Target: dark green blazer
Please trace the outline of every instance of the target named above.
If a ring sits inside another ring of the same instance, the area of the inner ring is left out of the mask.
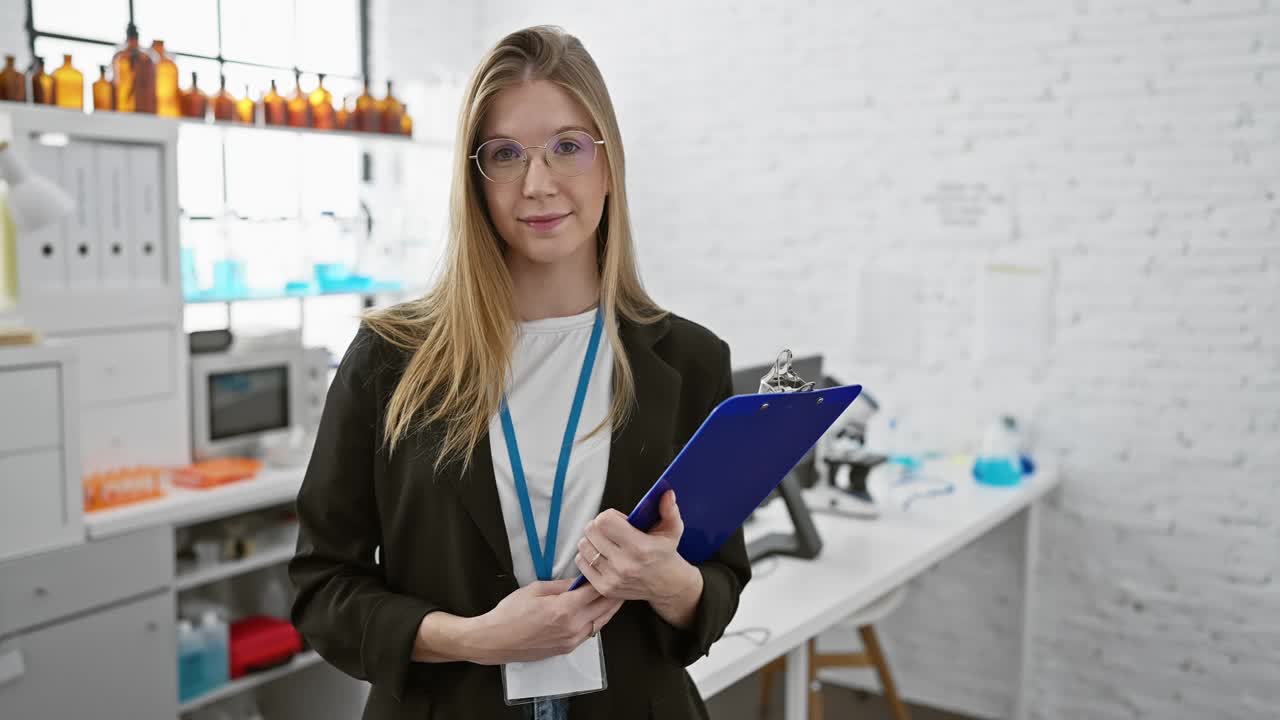
[[[526,708],[505,706],[499,667],[463,663],[415,664],[409,657],[421,618],[436,609],[467,617],[485,613],[517,588],[486,435],[473,451],[469,472],[433,472],[433,428],[411,437],[389,458],[379,441],[386,404],[405,366],[407,355],[363,327],[344,356],[328,395],[316,443],[297,501],[302,533],[288,571],[298,591],[291,620],[323,658],[343,672],[373,684],[363,717],[378,720],[525,718]],[[635,377],[637,406],[630,422],[614,430],[601,509],[631,510],[715,405],[732,394],[729,346],[707,329],[674,315],[646,327],[623,320],[618,329]],[[706,708],[684,668],[709,652],[734,614],[751,571],[740,529],[712,559],[699,566],[705,585],[692,627],[681,631],[663,621],[646,602],[628,601],[601,632],[606,661],[607,690],[571,699],[572,719],[707,718]]]

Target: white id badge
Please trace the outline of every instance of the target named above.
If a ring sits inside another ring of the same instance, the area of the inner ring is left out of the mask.
[[[506,705],[518,705],[530,703],[541,698],[561,698],[601,691],[607,687],[607,681],[601,636],[598,632],[594,637],[590,637],[570,653],[530,662],[519,662],[504,664],[502,674]]]

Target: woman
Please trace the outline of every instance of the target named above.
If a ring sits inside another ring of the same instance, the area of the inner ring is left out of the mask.
[[[709,330],[658,308],[644,291],[637,273],[625,192],[623,147],[611,102],[598,68],[578,40],[553,27],[535,27],[508,35],[484,57],[463,99],[454,174],[447,265],[437,285],[421,299],[367,314],[330,387],[315,449],[297,502],[303,532],[289,572],[298,589],[292,620],[327,662],[372,684],[365,718],[706,718],[706,709],[684,668],[705,654],[730,621],[750,572],[741,530],[710,560],[694,567],[675,552],[683,527],[674,494],[663,497],[660,524],[646,535],[624,519],[711,410],[731,393],[729,347]],[[554,662],[602,647],[607,688],[567,698],[508,706],[503,675],[530,661]],[[568,590],[580,572],[590,584]]]

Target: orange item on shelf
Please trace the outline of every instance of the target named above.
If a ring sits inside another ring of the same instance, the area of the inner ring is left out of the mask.
[[[37,55],[31,64],[30,76],[31,98],[33,103],[38,104],[50,105],[54,104],[54,82],[52,76],[46,73],[43,57]]]
[[[301,75],[300,71],[295,71],[295,88],[288,98],[286,105],[287,124],[292,127],[310,127],[310,112],[308,95],[301,88],[300,79]]]
[[[156,83],[155,66],[149,55],[139,47],[137,27],[132,23],[128,23],[126,44],[114,55],[112,63],[115,94],[114,109],[120,112],[135,112],[156,113]]]
[[[411,137],[413,133],[413,121],[407,110],[407,105],[403,105],[404,112],[401,119],[401,134]]]
[[[255,123],[256,109],[256,105],[250,95],[249,85],[245,85],[245,95],[235,102],[235,120],[240,123],[253,125]]]
[[[345,102],[342,106],[337,108],[335,114],[335,124],[337,129],[350,130],[353,124],[351,117],[351,113]]]
[[[112,82],[107,79],[107,66],[103,65],[99,65],[100,75],[98,79],[93,83],[92,88],[94,107],[94,111],[114,110],[114,90]]]
[[[164,496],[164,492],[162,480],[165,472],[164,468],[152,466],[137,466],[94,473],[85,476],[82,481],[84,496],[84,511],[91,512],[125,505]]]
[[[149,54],[155,68],[156,113],[161,116],[172,117],[180,117],[181,111],[178,67],[170,56],[166,54],[163,40],[155,39],[152,44]]]
[[[191,87],[182,91],[181,96],[181,109],[184,117],[204,119],[207,113],[208,99],[205,93],[199,89],[196,72],[191,72]]]
[[[310,93],[309,99],[312,127],[320,129],[334,129],[336,121],[335,112],[332,102],[332,95],[329,90],[324,87],[325,74],[321,73],[318,77],[318,87]]]
[[[5,55],[5,66],[0,72],[0,100],[24,102],[26,98],[26,79],[23,73],[15,68],[15,57],[11,55]]]
[[[379,132],[381,125],[381,117],[378,107],[378,103],[369,91],[368,82],[366,78],[362,93],[357,97],[353,121],[355,130],[370,132]]]
[[[388,79],[385,98],[379,104],[379,110],[381,118],[381,131],[385,133],[402,134],[401,119],[405,108],[394,95],[392,89],[392,82]]]
[[[82,110],[84,101],[84,76],[72,64],[72,54],[63,54],[64,61],[63,65],[54,71],[52,75],[54,82],[54,100],[57,106],[72,109]]]
[[[230,457],[226,458],[217,458],[198,462],[173,470],[172,483],[176,486],[197,489],[211,488],[253,477],[261,468],[263,462],[250,458]]]
[[[235,109],[236,99],[226,90],[226,81],[225,76],[220,76],[220,89],[213,99],[213,115],[215,120],[222,121],[233,121],[235,118]]]
[[[263,121],[265,125],[283,125],[287,124],[286,105],[285,99],[278,92],[274,78],[270,85],[270,90],[264,94],[261,100]]]

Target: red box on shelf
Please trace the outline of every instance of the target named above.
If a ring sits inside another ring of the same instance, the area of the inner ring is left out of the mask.
[[[302,650],[301,634],[286,620],[263,616],[254,616],[231,623],[230,632],[230,674],[233,679],[252,673],[270,669],[284,664]]]

